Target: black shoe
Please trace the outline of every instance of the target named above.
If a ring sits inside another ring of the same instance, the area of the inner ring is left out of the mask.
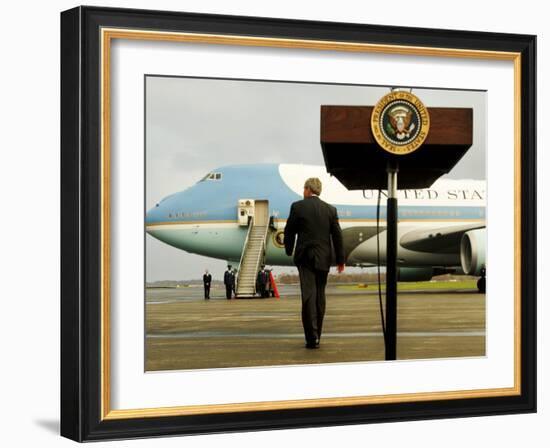
[[[309,349],[318,349],[320,347],[320,343],[319,340],[315,340],[317,341],[311,342],[306,343],[305,347]]]

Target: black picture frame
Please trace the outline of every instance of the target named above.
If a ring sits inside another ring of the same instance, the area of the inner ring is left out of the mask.
[[[92,7],[78,7],[61,13],[61,334],[61,435],[79,441],[306,427],[536,412],[536,75],[536,36],[526,35],[324,22]],[[519,115],[521,231],[520,251],[521,281],[519,315],[520,330],[519,393],[515,395],[386,403],[211,413],[194,415],[155,415],[153,410],[147,416],[107,418],[108,406],[105,402],[101,338],[103,330],[101,317],[108,303],[102,302],[102,243],[103,214],[108,213],[102,201],[101,102],[102,97],[101,70],[101,32],[104,28],[245,36],[263,38],[377,44],[422,48],[457,49],[515,54],[520,76],[519,92],[521,100]]]

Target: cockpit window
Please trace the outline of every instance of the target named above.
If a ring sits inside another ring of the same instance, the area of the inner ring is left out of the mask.
[[[222,173],[211,172],[207,174],[198,182],[217,180],[221,180],[222,178]]]

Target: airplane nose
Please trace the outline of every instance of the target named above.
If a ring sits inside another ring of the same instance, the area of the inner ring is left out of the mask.
[[[163,207],[159,204],[157,204],[145,214],[145,220],[146,230],[149,234],[150,226],[157,224],[166,219],[164,219]]]
[[[169,220],[166,208],[163,203],[157,204],[146,213],[145,218],[145,229],[146,233],[154,238],[167,243],[170,244],[169,240],[172,233],[166,229],[164,224],[167,224]]]
[[[148,235],[162,242],[180,249],[188,250],[193,248],[197,241],[195,228],[191,231],[187,229],[178,228],[178,218],[175,214],[174,210],[175,206],[174,202],[169,200],[167,201],[163,200],[148,211],[145,216],[145,229]],[[180,210],[184,208],[185,204],[179,199],[177,205]]]

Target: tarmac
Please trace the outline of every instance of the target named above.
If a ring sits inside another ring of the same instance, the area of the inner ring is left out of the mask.
[[[344,285],[327,285],[327,305],[320,348],[316,350],[305,349],[301,317],[301,305],[299,285],[278,285],[282,298],[226,300],[224,288],[212,288],[210,301],[204,299],[202,286],[175,288],[146,288],[146,352],[145,371],[201,369],[378,361],[384,360],[385,354],[377,286],[354,289]],[[397,360],[485,356],[485,295],[473,290],[419,290],[398,293]]]

